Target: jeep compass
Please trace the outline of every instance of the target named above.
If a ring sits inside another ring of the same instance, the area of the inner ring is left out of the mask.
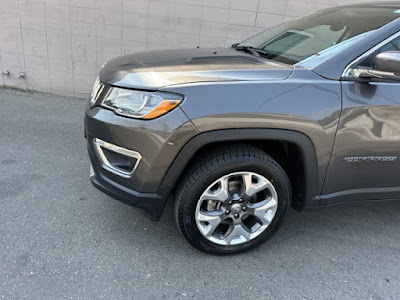
[[[126,55],[111,60],[102,67],[85,111],[85,132],[91,164],[91,181],[94,186],[112,197],[137,208],[153,220],[159,221],[168,198],[174,199],[176,224],[187,241],[201,251],[216,254],[232,254],[252,249],[270,238],[282,223],[290,207],[299,211],[349,201],[400,199],[399,160],[400,138],[400,4],[396,2],[378,2],[374,4],[351,5],[326,9],[275,27],[228,48],[201,48],[146,52]]]

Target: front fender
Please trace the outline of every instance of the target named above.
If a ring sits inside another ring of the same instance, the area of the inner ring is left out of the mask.
[[[318,193],[318,166],[316,152],[313,144],[309,137],[302,133],[290,130],[276,129],[227,129],[225,130],[217,130],[199,134],[191,139],[181,150],[173,162],[161,184],[159,194],[169,194],[173,187],[180,177],[186,167],[197,152],[202,148],[213,143],[248,141],[250,140],[257,141],[269,141],[267,140],[290,142],[296,144],[301,151],[303,160],[303,167],[305,171],[306,183],[304,198],[306,202],[316,197]]]
[[[296,68],[288,79],[284,80],[255,81],[207,83],[173,86],[164,90],[185,95],[185,100],[180,107],[192,122],[199,132],[210,132],[222,129],[239,129],[248,128],[281,129],[300,132],[309,137],[313,144],[317,155],[318,171],[318,193],[321,193],[330,159],[342,106],[341,99],[341,86],[339,81],[327,80],[306,69]]]

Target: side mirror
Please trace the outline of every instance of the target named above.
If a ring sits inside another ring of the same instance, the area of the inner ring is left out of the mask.
[[[384,72],[392,73],[392,75],[400,75],[400,51],[386,51],[388,52],[383,52],[379,54],[375,57],[373,70]]]
[[[364,82],[375,81],[400,81],[400,51],[388,51],[380,53],[376,56],[374,61],[374,65],[372,69],[366,68],[362,68],[350,69],[345,73],[344,79],[346,79]]]

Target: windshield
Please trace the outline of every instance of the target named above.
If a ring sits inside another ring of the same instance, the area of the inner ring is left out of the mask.
[[[262,56],[273,60],[289,64],[296,64],[321,53],[329,53],[340,51],[344,47],[337,47],[340,45],[347,46],[374,30],[392,21],[400,16],[400,9],[393,7],[382,7],[355,6],[351,7],[343,7],[328,9],[311,14],[263,32],[237,45],[236,47],[244,46],[248,46],[264,50],[268,54]]]

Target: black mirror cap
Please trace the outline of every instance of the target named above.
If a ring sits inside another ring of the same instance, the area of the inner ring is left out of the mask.
[[[397,75],[400,75],[400,51],[387,51],[379,54],[375,57],[374,64],[374,70],[393,73]]]

